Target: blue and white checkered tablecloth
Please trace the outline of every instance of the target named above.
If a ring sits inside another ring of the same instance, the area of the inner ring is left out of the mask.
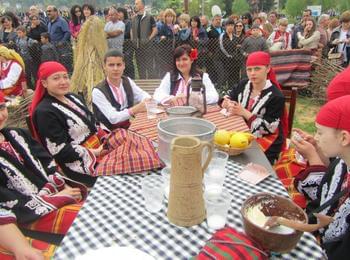
[[[165,201],[161,211],[157,213],[150,213],[145,208],[141,192],[141,179],[145,176],[139,175],[126,175],[122,176],[99,177],[87,200],[60,246],[57,250],[54,259],[61,260],[73,259],[89,250],[114,245],[135,247],[151,255],[157,259],[187,259],[197,254],[214,232],[213,230],[209,230],[205,221],[199,225],[188,228],[179,227],[169,223],[166,214],[166,205]],[[243,231],[240,209],[243,202],[247,197],[258,192],[268,192],[288,196],[279,180],[272,176],[255,186],[240,180],[237,175],[243,167],[229,160],[227,167],[228,171],[224,186],[232,193],[233,197],[227,223],[238,230]],[[323,259],[322,249],[317,245],[315,238],[310,233],[304,233],[296,248],[289,253],[273,257],[276,259]]]

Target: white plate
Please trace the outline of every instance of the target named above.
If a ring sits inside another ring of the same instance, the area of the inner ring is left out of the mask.
[[[154,258],[146,253],[138,249],[132,247],[110,246],[112,247],[107,247],[88,251],[83,255],[78,256],[75,260],[94,260],[98,259],[109,260],[119,259],[140,260],[154,260]]]

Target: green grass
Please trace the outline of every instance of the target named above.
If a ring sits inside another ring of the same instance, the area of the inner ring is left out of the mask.
[[[309,98],[300,96],[298,96],[297,99],[296,111],[295,112],[293,126],[295,128],[299,128],[309,133],[315,133],[316,130],[315,125],[315,118],[318,111],[321,106],[322,105],[318,103],[313,99]]]

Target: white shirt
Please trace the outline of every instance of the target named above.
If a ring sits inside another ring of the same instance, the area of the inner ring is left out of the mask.
[[[174,96],[169,94],[170,92],[171,81],[170,76],[170,72],[168,72],[164,77],[161,82],[159,87],[155,90],[153,97],[157,102],[163,104],[170,99],[174,97]],[[217,91],[216,90],[207,73],[203,73],[203,78],[202,80],[205,87],[206,93],[206,98],[207,104],[212,104],[217,103],[219,96]],[[180,74],[179,73],[178,79],[184,80]],[[189,84],[192,78],[190,78],[188,82]]]
[[[116,91],[113,91],[112,86],[109,86],[112,92],[115,99],[121,106],[118,112],[107,99],[103,93],[98,89],[94,88],[92,92],[92,101],[104,115],[108,120],[112,124],[116,124],[127,120],[131,117],[128,108],[128,103],[126,93],[123,86],[122,80],[119,87],[122,95],[122,104],[116,95]],[[134,98],[134,104],[138,103],[142,101],[147,98],[150,98],[150,95],[135,84],[135,82],[128,77],[133,92]]]
[[[347,55],[346,51],[346,47],[344,47],[344,44],[346,43],[339,43],[338,46],[338,53],[343,52],[344,61],[346,61]],[[345,40],[347,39],[347,35],[349,32],[350,31],[345,31],[341,29],[340,28],[340,33],[339,40]]]
[[[111,21],[110,21],[105,25],[104,30],[106,32],[112,32],[118,30],[122,31],[122,33],[115,37],[107,39],[109,49],[114,48],[119,50],[122,51],[123,49],[124,36],[125,26],[124,22],[120,21],[118,21],[114,23]]]
[[[14,62],[13,62],[9,71],[9,72],[5,78],[0,80],[0,89],[6,89],[14,86],[17,82],[22,72],[22,68],[18,63]],[[11,61],[7,61],[7,62],[2,63],[2,70],[3,70],[7,69]]]

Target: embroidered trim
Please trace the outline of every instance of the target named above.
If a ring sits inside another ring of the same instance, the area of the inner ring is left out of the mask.
[[[54,156],[60,153],[60,151],[64,148],[66,144],[64,143],[63,143],[59,145],[58,146],[55,142],[51,142],[49,138],[46,138],[46,144],[47,148],[52,156]]]
[[[349,227],[349,222],[348,224],[347,219],[350,215],[350,200],[348,197],[345,202],[340,206],[338,210],[333,217],[335,221],[331,222],[324,233],[323,242],[329,242],[339,240],[339,237],[346,233]]]
[[[335,166],[334,171],[334,175],[333,173],[331,180],[329,188],[327,183],[326,183],[322,186],[322,190],[321,194],[320,203],[321,205],[325,202],[332,198],[334,195],[338,186],[341,185],[340,182],[343,172],[343,167],[345,164],[343,160],[340,160],[338,164]],[[331,206],[328,207],[320,212],[322,214],[328,215],[327,214]]]
[[[25,139],[14,130],[11,130],[10,133],[13,137],[21,146],[25,151],[26,154],[34,165],[41,173],[44,178],[45,176],[45,179],[48,179],[48,177],[45,170],[40,161],[34,158],[28,145],[25,141]]]
[[[56,103],[52,103],[53,106],[60,110],[69,117],[72,119],[67,119],[67,123],[68,127],[69,127],[68,132],[75,144],[81,144],[86,138],[90,133],[90,131],[87,125],[74,113],[65,107]]]
[[[265,105],[267,101],[270,97],[272,94],[271,90],[270,92],[269,92],[257,101],[257,103],[255,107],[253,108],[252,113],[253,114],[258,114],[259,110]]]
[[[0,158],[0,164],[2,164],[2,169],[3,171],[6,175],[9,181],[7,183],[7,187],[10,189],[15,190],[25,195],[30,195],[38,193],[38,188],[27,179],[16,167],[9,162],[3,158]]]
[[[32,196],[32,199],[28,201],[24,206],[34,211],[36,215],[42,216],[47,214],[56,209],[58,209],[54,206],[46,202],[38,196]]]
[[[93,166],[95,165],[96,161],[95,157],[91,154],[89,153],[88,149],[85,148],[81,146],[73,146],[74,149],[81,159],[82,160],[77,160],[73,162],[64,164],[70,169],[76,172],[92,175],[94,167]]]
[[[8,208],[8,209],[12,209],[14,206],[18,204],[18,200],[16,199],[17,200],[12,200],[4,202],[2,202],[1,201],[0,206]]]
[[[243,107],[247,107],[250,94],[250,86],[251,82],[249,81],[248,80],[247,85],[246,83],[243,93],[243,97],[240,92],[240,95],[239,93],[238,99],[241,103]]]

